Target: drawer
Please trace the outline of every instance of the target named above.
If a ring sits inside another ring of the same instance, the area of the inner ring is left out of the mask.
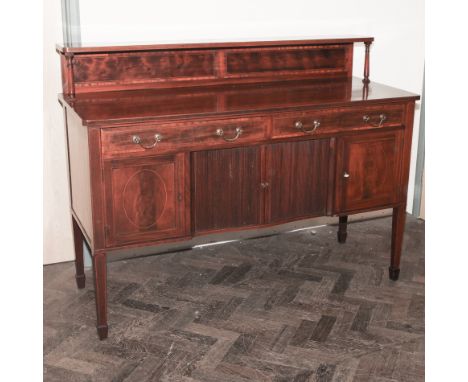
[[[185,150],[208,149],[212,147],[229,146],[257,141],[264,138],[267,130],[267,120],[262,118],[238,118],[230,119],[194,122],[184,122],[165,124],[153,124],[114,128],[106,128],[101,131],[101,137],[102,149],[104,157],[132,154],[165,153]]]
[[[214,147],[228,147],[233,145],[244,144],[259,141],[265,138],[268,124],[268,120],[264,118],[254,117],[252,118],[243,118],[229,119],[196,125],[193,126],[193,140],[196,148],[207,149]]]
[[[273,123],[273,137],[287,137],[309,135],[316,135],[365,129],[371,129],[402,125],[404,116],[404,105],[382,105],[373,107],[357,108],[322,109],[306,112],[291,114],[274,118]]]
[[[189,147],[192,143],[192,126],[187,124],[148,124],[128,127],[110,128],[102,129],[101,134],[101,141],[103,157],[118,155],[131,154],[165,153],[171,151],[176,151],[185,147]]]

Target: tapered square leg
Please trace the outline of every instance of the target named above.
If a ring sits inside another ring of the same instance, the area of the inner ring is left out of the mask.
[[[339,244],[340,243],[345,243],[347,238],[347,228],[348,216],[340,216],[339,219],[339,225],[337,235]]]
[[[97,318],[97,330],[100,340],[106,339],[108,335],[107,312],[107,268],[106,253],[103,252],[93,253],[93,270],[95,290],[95,295]]]
[[[400,263],[403,241],[404,232],[406,217],[406,205],[402,205],[393,209],[392,226],[391,258],[391,261],[389,269],[389,278],[394,281],[398,280],[400,271]]]
[[[389,267],[389,278],[394,281],[397,281],[399,277],[400,269],[395,269],[391,267]]]
[[[78,224],[72,215],[73,234],[74,238],[75,260],[75,264],[76,274],[75,276],[78,289],[83,289],[85,286],[84,262],[83,257],[83,244],[84,238],[81,230]]]

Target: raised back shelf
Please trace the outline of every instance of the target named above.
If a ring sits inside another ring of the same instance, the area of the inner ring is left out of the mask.
[[[61,56],[63,94],[70,96],[78,93],[99,92],[103,91],[195,86],[237,83],[254,83],[317,78],[348,78],[352,77],[353,59],[353,43],[364,42],[367,48],[374,39],[370,37],[359,38],[325,39],[282,41],[211,43],[91,47],[57,46],[57,51]],[[368,66],[368,49],[366,49],[366,65]]]

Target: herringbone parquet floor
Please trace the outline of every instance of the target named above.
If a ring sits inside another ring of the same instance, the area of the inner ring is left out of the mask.
[[[87,287],[83,290],[76,289],[72,262],[44,267],[44,381],[116,381],[134,382],[157,381],[205,381],[209,382],[264,381],[284,382],[327,381],[422,381],[424,377],[424,222],[408,217],[400,281],[392,283],[387,276],[389,257],[391,220],[387,218],[350,224],[347,244],[341,245],[336,242],[336,227],[326,227],[163,255],[113,262],[108,265],[109,292],[109,339],[99,342],[95,328],[95,309],[91,274],[87,271]]]

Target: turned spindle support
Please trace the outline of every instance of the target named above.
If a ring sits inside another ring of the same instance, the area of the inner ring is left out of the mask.
[[[364,70],[364,74],[363,83],[365,84],[369,84],[370,82],[369,76],[370,72],[370,49],[371,41],[363,43],[365,44],[365,55]]]
[[[368,83],[364,83],[362,91],[362,98],[363,100],[367,100],[368,99],[369,91],[369,85]]]
[[[74,54],[72,53],[67,52],[65,54],[67,69],[67,73],[68,91],[68,95],[73,98],[75,97],[75,89],[74,78],[73,67],[74,63],[73,62],[74,58]]]

